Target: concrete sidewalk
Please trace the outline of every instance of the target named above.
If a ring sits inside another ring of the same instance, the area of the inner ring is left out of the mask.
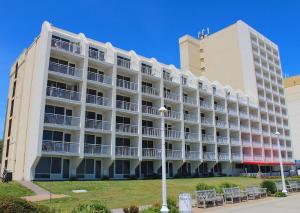
[[[223,206],[207,208],[206,209],[200,208],[193,208],[193,213],[201,213],[205,212],[214,213],[254,213],[252,212],[259,213],[299,213],[300,211],[300,194],[299,192],[297,193],[291,193],[288,197],[282,198],[270,197],[258,200],[251,200],[247,202],[238,203],[234,204],[227,204]]]

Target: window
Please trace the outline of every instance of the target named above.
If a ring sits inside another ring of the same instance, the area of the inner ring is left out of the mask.
[[[14,100],[11,101],[10,115],[11,117],[13,115],[14,105]]]
[[[129,138],[125,138],[117,137],[116,140],[116,146],[125,146],[130,147],[130,139]]]
[[[8,138],[6,145],[6,157],[8,157],[9,153],[10,140]]]
[[[130,102],[130,97],[123,96],[121,95],[117,95],[116,98],[117,101],[121,101]]]
[[[61,158],[57,158],[53,157],[52,159],[51,166],[51,173],[56,174],[60,174],[61,172]]]
[[[182,85],[186,85],[187,83],[187,78],[183,76],[181,78]]]
[[[142,120],[142,126],[145,127],[153,127],[153,121],[146,120]]]
[[[203,83],[202,82],[198,82],[198,85],[199,89],[203,89]]]
[[[153,105],[153,103],[149,101],[142,100],[142,104],[143,106],[147,106],[152,107]]]
[[[117,56],[117,65],[120,66],[130,69],[130,59],[120,56]]]
[[[142,148],[153,148],[153,141],[147,140],[143,140],[142,143]]]
[[[8,131],[8,137],[10,137],[11,133],[12,119],[9,120]]]
[[[51,157],[41,157],[35,169],[35,177],[38,178],[50,178],[50,173],[51,161]]]
[[[166,80],[172,81],[170,80],[172,80],[171,75],[168,71],[164,70],[163,71],[163,79]]]
[[[126,124],[130,124],[130,118],[128,117],[116,116],[116,122],[117,124],[120,123]]]
[[[129,175],[130,173],[130,161],[128,160],[116,160],[115,163],[116,168],[116,172],[115,172],[116,174]]]
[[[19,66],[18,65],[18,61],[15,66],[15,73],[14,78],[16,79],[18,74],[18,70]]]
[[[92,159],[86,159],[86,170],[85,168],[86,172],[84,173],[89,174],[94,174],[94,160]]]
[[[143,80],[142,85],[142,86],[151,87],[153,86],[152,83],[144,82]]]
[[[12,99],[15,95],[16,85],[16,81],[14,81],[12,95]]]

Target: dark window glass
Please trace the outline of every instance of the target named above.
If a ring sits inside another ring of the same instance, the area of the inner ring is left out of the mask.
[[[54,111],[54,106],[48,105],[46,105],[45,108],[45,113],[52,113],[53,115]]]
[[[14,100],[11,101],[10,115],[11,117],[13,115],[14,105]]]
[[[63,141],[63,132],[54,131],[53,134],[53,141]]]
[[[94,160],[92,159],[86,159],[86,174],[94,174]]]
[[[43,140],[46,141],[51,141],[53,137],[53,132],[52,131],[44,130],[43,133]]]
[[[6,149],[6,157],[8,157],[9,153],[10,140],[7,140]]]
[[[10,137],[11,133],[12,119],[9,120],[8,131],[8,137]]]
[[[15,95],[16,85],[16,80],[13,85],[12,97],[16,96]]]
[[[83,159],[80,163],[76,170],[77,175],[80,174],[84,174],[85,172],[84,173],[85,167],[85,159]]]
[[[86,134],[85,137],[85,143],[92,144],[94,144],[95,140],[95,136],[93,135]]]
[[[71,134],[67,133],[65,133],[64,137],[64,141],[67,142],[71,142]]]
[[[15,66],[15,76],[14,76],[16,80],[18,73],[18,67],[19,69],[18,65],[18,61]]]
[[[51,158],[49,157],[41,157],[36,167],[35,172],[36,173],[46,174],[50,174]]]
[[[61,158],[57,158],[53,157],[52,159],[51,168],[51,173],[56,174],[60,174],[61,172]]]

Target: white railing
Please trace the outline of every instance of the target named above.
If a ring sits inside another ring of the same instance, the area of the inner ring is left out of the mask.
[[[79,54],[81,54],[81,49],[80,45],[74,43],[69,41],[63,41],[59,39],[53,38],[52,38],[51,42],[51,46],[55,48],[63,50],[69,52]]]
[[[239,129],[238,124],[233,123],[229,123],[229,128],[232,129]]]
[[[132,90],[136,91],[138,88],[138,84],[134,82],[130,81],[128,81],[121,79],[117,79],[117,87],[123,88],[125,89]]]
[[[116,103],[116,108],[124,110],[133,111],[138,111],[138,105],[136,103],[123,101],[117,100]]]
[[[214,136],[212,135],[202,135],[202,142],[209,143],[215,143],[214,140]]]
[[[233,115],[237,115],[237,110],[232,109],[228,108],[228,114]]]
[[[176,130],[165,130],[165,137],[168,138],[176,139],[180,139],[181,135],[181,132]]]
[[[112,103],[111,100],[111,99],[104,97],[97,96],[93,95],[87,94],[86,99],[86,103],[94,104],[102,106],[108,106],[110,107]]]
[[[76,126],[78,127],[80,123],[80,119],[79,117],[67,116],[58,114],[46,113],[45,112],[44,118],[44,122],[46,123],[58,125],[72,126]]]
[[[214,107],[215,111],[221,112],[225,112],[225,107],[217,104],[214,104]]]
[[[203,158],[204,160],[208,160],[212,161],[216,160],[216,156],[215,152],[204,152],[203,154]]]
[[[109,121],[105,121],[92,119],[86,119],[85,124],[85,128],[94,129],[100,130],[111,131],[111,123]]]
[[[185,121],[198,122],[198,120],[197,115],[188,114],[184,114],[184,119]]]
[[[121,146],[116,146],[115,149],[115,155],[121,157],[134,157],[138,156],[138,147]]]
[[[85,154],[94,155],[99,155],[110,156],[111,154],[111,146],[109,145],[105,145],[91,144],[85,143],[84,148],[84,152]]]
[[[174,111],[172,110],[168,110],[168,111],[164,113],[164,116],[169,118],[176,119],[180,119],[180,112]]]
[[[167,149],[166,152],[166,158],[171,159],[182,159],[182,151],[180,150],[173,150]]]
[[[104,57],[105,55],[103,51],[97,50],[89,49],[89,57],[93,59],[99,60],[100,61],[104,61],[105,59]]]
[[[123,67],[129,69],[130,69],[130,65],[131,61],[130,60],[126,60],[118,57],[117,60],[117,65],[121,67]]]
[[[48,153],[52,152],[61,153],[78,153],[79,144],[75,142],[71,142],[57,141],[47,140],[43,140],[42,145],[42,151],[44,152],[48,152]]]
[[[228,137],[221,136],[217,136],[217,143],[222,144],[228,144]]]
[[[199,139],[199,135],[200,134],[196,133],[185,132],[185,140],[196,141],[200,140]]]
[[[130,133],[137,134],[138,132],[138,125],[134,125],[121,123],[116,123],[116,130],[117,132],[126,133]]]
[[[93,81],[94,81],[105,84],[111,85],[112,83],[112,77],[108,76],[109,75],[95,73],[90,71],[88,71],[87,79]]]
[[[142,64],[141,69],[141,71],[142,73],[150,76],[161,77],[161,73],[157,70],[152,67],[143,66]]]
[[[155,96],[159,96],[160,94],[160,93],[159,89],[152,87],[144,85],[142,85],[142,92],[146,94],[149,94]]]
[[[253,148],[254,147],[261,147],[262,146],[261,142],[256,141],[252,141]]]
[[[200,100],[200,107],[208,109],[212,109],[212,104],[210,102],[206,101],[204,101]]]
[[[142,108],[142,113],[143,113],[151,115],[158,115],[160,114],[159,109],[160,108],[154,107],[143,105]]]
[[[178,101],[179,101],[180,97],[177,93],[164,91],[164,98],[171,100]]]
[[[250,130],[249,131],[249,126],[247,126],[241,125],[240,128],[242,131],[246,131],[249,132]]]
[[[149,127],[143,126],[142,129],[142,134],[148,136],[156,137],[160,137],[161,133],[161,130],[158,128]]]
[[[243,156],[243,160],[247,160],[245,161],[250,160],[250,161],[254,159],[253,158],[251,155],[245,154]]]
[[[266,143],[265,141],[263,144],[264,148],[271,148],[271,144],[268,142]]]
[[[267,162],[271,162],[272,161],[272,157],[270,156],[265,156],[265,161]]]
[[[216,125],[217,127],[226,128],[227,126],[226,121],[224,121],[216,120]]]
[[[242,103],[246,105],[247,103],[248,102],[246,97],[239,97],[239,103]]]
[[[251,132],[259,134],[260,133],[260,129],[259,128],[255,128],[251,127]]]
[[[263,158],[262,156],[258,155],[254,155],[253,158],[253,160],[261,161]]]
[[[61,64],[53,62],[49,62],[49,70],[55,72],[63,74],[77,77],[81,77],[82,73],[82,70],[71,66]]]
[[[142,151],[142,156],[145,158],[161,158],[161,149],[151,148],[143,148]]]
[[[230,138],[230,143],[233,145],[240,145],[240,141],[239,138],[233,137]]]
[[[213,120],[211,119],[202,117],[201,120],[201,124],[208,125],[213,125]]]
[[[240,117],[244,118],[248,118],[248,114],[245,112],[241,112],[239,113]]]
[[[55,97],[69,100],[78,101],[80,100],[80,94],[79,92],[63,89],[62,89],[55,87],[47,87],[47,96]]]
[[[197,103],[196,99],[192,97],[187,96],[183,96],[183,102],[189,104],[196,105]]]
[[[250,146],[251,144],[250,140],[248,139],[242,139],[242,144],[245,146]]]
[[[220,89],[216,89],[214,92],[214,95],[217,96],[221,97],[225,97],[225,91]]]
[[[231,156],[232,160],[237,161],[241,161],[242,160],[241,155],[242,154],[236,153],[232,153]]]
[[[222,161],[229,161],[230,160],[229,155],[229,153],[219,153],[218,155],[218,159]]]
[[[186,151],[185,154],[185,158],[191,160],[199,160],[200,158],[200,152],[198,151]]]

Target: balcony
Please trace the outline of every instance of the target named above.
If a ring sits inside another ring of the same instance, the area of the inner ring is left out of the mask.
[[[87,75],[87,79],[91,81],[93,81],[99,83],[108,85],[112,85],[112,78],[109,76],[104,74],[100,74],[92,72],[89,71]]]
[[[262,161],[263,159],[264,158],[260,155],[254,155],[253,158],[254,161]]]
[[[219,153],[218,157],[219,161],[229,161],[230,160],[229,155],[229,153]]]
[[[185,132],[185,140],[188,141],[199,141],[199,135],[200,134],[196,133]]]
[[[166,158],[170,160],[181,160],[182,158],[182,151],[180,150],[175,150],[167,149],[166,152]]]
[[[196,99],[192,97],[187,96],[183,96],[183,102],[187,104],[194,105],[198,104],[197,103]]]
[[[200,100],[200,107],[206,109],[212,109],[212,106],[210,102],[206,101],[204,101]]]
[[[97,120],[91,119],[86,119],[85,124],[85,128],[90,129],[106,131],[111,131],[111,123],[108,121]]]
[[[252,141],[252,146],[256,148],[258,148],[262,147],[262,146],[261,142],[256,141]]]
[[[197,123],[198,121],[197,115],[188,114],[184,114],[184,120],[189,122],[193,122]]]
[[[227,128],[227,124],[226,121],[217,120],[215,121],[216,127],[221,128]]]
[[[201,120],[201,124],[203,125],[212,126],[213,124],[213,120],[211,119],[202,117]]]
[[[105,156],[110,157],[111,155],[111,146],[109,145],[105,145],[91,144],[85,143],[84,146],[84,153],[85,155],[96,156]]]
[[[118,66],[123,68],[130,69],[131,67],[130,68],[131,60],[130,59],[126,59],[121,57],[117,57],[117,64]]]
[[[80,118],[79,117],[75,117],[62,115],[49,113],[45,113],[44,118],[44,123],[58,125],[74,127],[79,127],[80,122]]]
[[[229,128],[232,130],[239,130],[239,128],[238,124],[234,123],[229,123]]]
[[[138,87],[138,84],[134,82],[130,81],[128,81],[121,79],[117,79],[117,87],[128,90],[133,91],[137,91]]]
[[[214,106],[214,110],[217,112],[225,113],[225,107],[221,105],[215,104]]]
[[[260,134],[260,129],[258,128],[251,127],[251,132],[256,134]]]
[[[51,47],[68,52],[76,54],[81,54],[81,49],[80,45],[76,44],[73,42],[67,41],[63,41],[59,39],[53,38],[51,40]]]
[[[256,120],[260,120],[259,119],[258,115],[250,115],[251,120],[258,121]]]
[[[241,111],[239,114],[241,118],[248,119],[249,117],[248,113],[244,112]]]
[[[121,146],[116,146],[115,149],[115,155],[118,157],[137,157],[138,155],[138,147]]]
[[[105,56],[104,52],[99,50],[89,49],[89,58],[94,59],[100,61],[105,61],[105,57],[103,56]]]
[[[151,68],[153,67],[147,66],[142,65],[141,68],[141,72],[146,75],[155,77],[159,77],[157,78],[161,77],[161,76],[160,72],[155,69]]]
[[[180,139],[181,137],[181,132],[176,130],[165,130],[165,137],[169,139]]]
[[[63,89],[62,89],[55,87],[47,87],[47,96],[53,97],[61,99],[69,100],[74,101],[79,101],[80,99],[80,94],[79,92]]]
[[[158,97],[160,96],[160,92],[158,88],[157,90],[156,88],[143,85],[142,86],[142,93],[147,94],[152,96],[156,96]]]
[[[241,131],[245,132],[249,132],[250,130],[249,131],[249,126],[241,125],[240,127]]]
[[[161,130],[158,128],[149,127],[143,126],[142,129],[142,134],[149,137],[160,137],[161,135]]]
[[[233,145],[240,146],[241,144],[240,143],[240,139],[237,137],[231,137],[230,140],[231,145]]]
[[[221,136],[217,136],[217,143],[220,144],[224,144],[225,145],[229,143],[228,138],[228,137]]]
[[[159,108],[155,107],[148,106],[144,105],[142,105],[142,112],[143,114],[152,115],[158,116],[160,115]]]
[[[42,145],[42,151],[43,153],[60,154],[78,154],[79,152],[79,144],[75,142],[54,141],[51,140],[43,140]]]
[[[242,159],[241,154],[237,153],[232,153],[231,156],[232,160],[235,161],[241,161]]]
[[[263,146],[265,148],[271,148],[271,144],[269,143],[265,143],[264,141]]]
[[[243,156],[243,160],[246,161],[252,161],[253,159],[253,157],[249,154],[244,154]]]
[[[165,113],[164,114],[164,115],[166,118],[177,119],[177,120],[180,119],[180,112],[175,111],[171,110],[169,110]]]
[[[134,125],[122,123],[117,123],[116,126],[116,132],[121,133],[137,134],[138,132],[138,125]]]
[[[142,151],[142,155],[144,159],[160,159],[161,157],[161,149],[151,148],[143,148]]]
[[[104,97],[103,97],[92,95],[87,94],[86,99],[86,103],[91,104],[93,104],[101,106],[111,107],[111,99]]]
[[[137,112],[138,110],[138,105],[136,103],[123,101],[117,100],[116,103],[116,108],[119,109],[128,111]]]
[[[56,72],[54,73],[59,73],[65,75],[74,77],[81,78],[82,74],[82,70],[74,67],[57,63],[53,62],[49,62],[49,71]]]
[[[249,139],[243,139],[242,137],[242,142],[243,146],[251,146],[251,143]]]
[[[214,144],[215,143],[214,138],[214,136],[212,135],[202,135],[202,142],[205,143]]]
[[[198,151],[186,151],[185,154],[185,158],[188,160],[199,160],[200,158],[200,152]]]
[[[233,116],[237,116],[237,110],[232,109],[228,109],[228,114]]]
[[[165,90],[164,94],[164,98],[168,100],[175,101],[177,101],[177,103],[180,99],[179,95],[177,93],[171,92],[166,92]]]
[[[216,160],[216,156],[215,152],[204,152],[203,155],[203,159],[207,161],[215,161]]]

